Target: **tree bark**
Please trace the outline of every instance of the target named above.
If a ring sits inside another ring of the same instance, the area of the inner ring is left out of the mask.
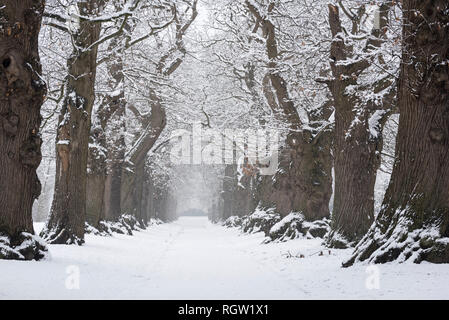
[[[134,214],[138,220],[142,217],[141,204],[143,179],[143,175],[146,157],[149,152],[159,137],[166,125],[166,112],[160,100],[155,93],[151,90],[150,98],[151,106],[151,114],[143,134],[138,139],[133,148],[128,153],[126,157],[127,162],[133,165],[131,168],[127,167],[123,168],[122,172],[121,191],[121,195],[122,213]]]
[[[56,145],[56,173],[55,190],[50,217],[42,235],[49,243],[58,244],[76,244],[80,245],[84,243],[84,233],[86,217],[86,193],[88,149],[89,135],[91,127],[91,115],[95,96],[94,92],[96,71],[97,46],[92,46],[99,38],[101,27],[101,23],[94,22],[82,19],[78,29],[72,36],[75,43],[72,54],[68,61],[68,76],[66,80],[66,89],[57,132]],[[90,0],[77,2],[79,11],[82,15],[89,16],[96,13],[103,5],[97,1]]]
[[[236,165],[227,165],[225,168],[225,175],[223,179],[223,186],[222,197],[224,201],[224,205],[219,217],[224,220],[232,216],[237,216],[242,217],[253,212],[257,205],[256,188],[256,178],[255,171],[250,170],[247,163],[242,169],[238,170]],[[238,171],[242,172],[244,176],[239,176]]]
[[[100,226],[100,221],[104,219],[104,200],[106,171],[106,157],[104,145],[106,138],[104,132],[100,126],[92,129],[90,137],[92,144],[89,148],[88,154],[88,158],[86,194],[86,220],[88,224],[98,229]]]
[[[45,1],[29,0],[0,1],[0,143],[0,259],[38,260],[45,256],[46,246],[34,236],[32,220],[32,207],[34,200],[41,194],[41,186],[36,171],[41,161],[41,139],[39,131],[41,121],[40,110],[46,94],[46,86],[41,77],[41,67],[38,49],[38,39]]]
[[[148,171],[150,170],[145,170],[144,182],[143,189],[142,204],[141,206],[145,224],[149,224],[147,223],[151,220],[149,219],[155,218],[154,211],[154,205],[153,201],[154,197],[154,186],[153,181],[151,176],[151,172]]]
[[[123,161],[125,152],[124,149],[125,143],[123,134],[119,138],[117,142],[117,149],[111,150],[112,148],[108,151],[113,154],[109,159],[106,175],[105,185],[104,202],[105,206],[104,209],[105,213],[105,217],[107,220],[116,221],[120,216],[122,212],[121,194],[121,190],[123,169]]]
[[[275,179],[269,176],[262,177],[257,194],[262,206],[267,207],[274,207],[282,215],[286,215],[293,211],[302,213],[306,219],[312,221],[329,216],[329,202],[332,192],[330,146],[330,142],[328,138],[328,132],[315,135],[312,131],[302,130],[302,122],[292,100],[289,95],[287,83],[278,71],[278,48],[276,36],[276,29],[271,20],[263,16],[250,1],[245,1],[247,7],[262,27],[263,35],[266,40],[266,53],[269,60],[268,66],[269,70],[263,82],[264,94],[269,105],[276,117],[287,125],[289,130],[285,148],[279,152],[279,166],[282,170],[276,173]],[[271,3],[268,7],[269,14],[274,8],[275,4]],[[322,111],[322,118],[329,116],[326,111]]]
[[[149,93],[149,103],[151,107],[151,115],[144,123],[145,130],[125,157],[125,161],[132,164],[133,167],[123,168],[122,173],[121,193],[122,213],[134,213],[139,222],[143,225],[142,200],[142,193],[144,180],[143,175],[146,157],[148,153],[152,148],[166,126],[166,115],[165,108],[161,99],[155,89],[150,88]],[[185,34],[198,15],[197,6],[198,0],[194,0],[191,4],[191,13],[188,19],[183,23],[180,21],[177,13],[175,15],[175,26],[176,30],[174,46],[163,55],[159,60],[156,69],[157,74],[161,77],[168,77],[177,70],[184,60],[186,52],[185,46],[183,40]],[[173,8],[177,12],[177,7]]]
[[[87,205],[88,217],[90,212],[95,215],[93,227],[100,227],[99,222],[105,219],[111,221],[117,221],[121,214],[121,199],[120,194],[122,170],[125,153],[125,139],[124,135],[125,127],[125,113],[126,103],[125,99],[123,65],[122,54],[124,54],[124,50],[118,50],[117,54],[107,60],[107,64],[110,93],[106,93],[103,97],[98,110],[98,119],[99,123],[98,127],[94,128],[91,133],[91,138],[94,142],[89,151],[89,163],[87,197],[88,201]],[[116,49],[119,41],[111,41],[109,48],[111,51]]]
[[[395,260],[403,261],[409,259],[415,262],[427,261],[439,263],[449,262],[449,71],[448,63],[449,55],[449,3],[444,0],[427,1],[411,0],[403,0],[403,60],[401,65],[398,100],[400,111],[400,117],[396,149],[396,157],[391,180],[380,212],[369,232],[357,246],[354,256],[343,265],[348,266],[357,261],[367,260],[374,263],[382,263]]]
[[[333,149],[334,158],[335,184],[334,201],[331,226],[332,230],[327,239],[327,243],[330,247],[345,248],[354,244],[364,236],[374,220],[374,189],[377,171],[381,162],[382,140],[382,129],[393,107],[393,99],[395,91],[393,87],[394,81],[390,80],[380,81],[371,88],[363,88],[358,82],[358,78],[371,64],[369,58],[353,59],[353,48],[345,43],[338,7],[329,4],[329,21],[333,40],[331,46],[330,58],[333,80],[327,82],[332,95],[335,108],[335,125]],[[380,43],[378,39],[383,33],[383,28],[387,25],[388,5],[382,5],[380,11],[381,25],[373,29],[367,48],[379,47]],[[381,103],[372,102],[366,102],[359,97],[362,89],[374,94],[391,87]],[[373,116],[378,118],[377,134],[373,135],[370,130],[370,122]],[[348,87],[354,87],[355,93],[348,93]],[[352,59],[357,62],[347,63]],[[356,25],[353,30],[360,29]],[[369,56],[368,48],[365,55]]]
[[[223,189],[221,195],[223,199],[223,209],[220,217],[223,221],[227,219],[233,215],[233,208],[234,204],[233,197],[233,193],[236,186],[235,179],[236,165],[226,165],[224,172],[223,185]]]

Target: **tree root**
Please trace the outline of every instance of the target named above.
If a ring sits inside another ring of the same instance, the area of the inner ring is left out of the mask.
[[[356,247],[353,256],[347,261],[343,263],[343,267],[348,267],[358,262],[366,261],[370,263],[385,263],[395,261],[401,262],[410,261],[416,263],[424,261],[435,263],[449,263],[449,238],[441,236],[440,228],[437,225],[427,226],[417,229],[412,220],[402,216],[394,226],[383,233],[378,225],[373,225],[369,231]]]
[[[50,229],[45,229],[41,232],[40,236],[49,244],[55,244],[80,245],[84,244],[84,239],[77,237],[74,233],[69,231],[66,227],[61,227],[57,226]]]
[[[146,225],[142,222],[139,222],[134,216],[130,215],[123,215],[116,221],[109,221],[101,220],[96,228],[86,223],[85,228],[85,233],[90,234],[101,236],[112,236],[113,233],[122,234],[133,235],[133,231],[139,231],[147,229],[148,225]]]
[[[101,220],[97,225],[97,227],[95,227],[86,222],[85,225],[85,234],[91,234],[99,236],[112,236],[112,232],[106,221]]]
[[[15,236],[9,236],[3,233],[0,233],[0,259],[11,260],[35,260],[37,261],[46,258],[48,255],[48,249],[45,242],[39,237],[35,235],[25,232],[23,232]]]
[[[356,246],[356,242],[352,242],[347,239],[340,233],[337,231],[333,230],[327,234],[325,238],[324,245],[329,248],[340,249],[345,249]]]

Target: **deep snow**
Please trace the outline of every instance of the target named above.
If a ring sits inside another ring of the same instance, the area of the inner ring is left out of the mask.
[[[85,246],[50,245],[51,258],[40,262],[0,261],[0,299],[209,299],[370,299],[449,299],[449,265],[420,264],[390,264],[375,266],[359,265],[346,269],[340,267],[342,261],[350,255],[351,250],[332,250],[331,254],[320,246],[320,241],[299,239],[283,243],[260,244],[264,238],[263,234],[243,235],[237,230],[211,224],[206,217],[181,217],[177,222],[151,227],[147,231],[136,232],[134,236],[118,235],[103,237],[87,235]],[[288,251],[293,256],[298,255],[304,258],[289,257]],[[79,270],[79,289],[77,289],[77,276]],[[37,224],[35,229],[40,230],[43,225]]]

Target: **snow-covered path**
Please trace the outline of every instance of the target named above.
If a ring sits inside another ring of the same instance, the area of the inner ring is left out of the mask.
[[[390,264],[367,269],[367,265],[344,269],[340,267],[342,261],[351,253],[346,250],[319,253],[322,249],[318,240],[296,240],[285,243],[261,245],[263,235],[242,235],[236,230],[231,230],[209,223],[205,217],[183,217],[173,223],[150,227],[147,231],[136,232],[134,236],[117,235],[110,237],[87,236],[85,245],[81,247],[50,245],[51,259],[39,262],[0,261],[0,299],[24,298],[29,299],[192,299],[245,299],[378,298],[415,298],[434,299],[449,298],[449,267],[445,265],[434,265]],[[287,252],[304,254],[304,258],[285,258]],[[379,279],[377,288],[375,279]]]

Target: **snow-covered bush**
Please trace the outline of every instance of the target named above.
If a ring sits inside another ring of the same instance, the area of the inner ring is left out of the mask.
[[[17,260],[39,260],[48,256],[48,249],[46,244],[44,240],[38,236],[26,232],[22,232],[16,236],[12,239],[4,233],[0,233],[0,260],[6,260],[10,259]]]
[[[119,222],[127,229],[129,234],[132,235],[132,231],[135,230],[142,230],[142,228],[140,224],[136,218],[132,215],[128,214],[125,214],[120,217]]]
[[[85,233],[87,234],[91,234],[99,236],[111,236],[112,234],[112,230],[111,232],[110,224],[113,222],[100,221],[98,225],[98,228],[96,228],[85,221]]]
[[[242,226],[243,232],[247,233],[251,233],[264,232],[268,236],[271,228],[282,219],[279,214],[275,213],[273,208],[268,209],[264,209],[258,206],[253,213],[243,218]]]
[[[121,216],[117,222],[107,221],[100,221],[97,228],[94,227],[86,223],[85,226],[85,233],[92,234],[102,236],[109,236],[113,234],[112,233],[133,235],[133,231],[137,231],[142,230],[141,225],[135,217],[131,215],[126,214]],[[159,219],[150,219],[149,225],[161,224],[163,222]]]
[[[314,238],[323,238],[328,232],[330,230],[329,221],[328,219],[319,220],[312,222],[305,221],[304,216],[300,213],[292,212],[277,223],[270,229],[269,234],[271,241],[286,241],[294,239],[301,237]]]
[[[150,220],[148,222],[148,226],[160,225],[164,223],[161,219],[157,218],[150,218]]]
[[[294,239],[305,234],[307,232],[303,228],[304,216],[300,213],[291,213],[285,217],[277,223],[270,229],[269,236],[271,240],[275,240],[284,241]]]
[[[324,219],[311,222],[304,222],[303,227],[308,230],[307,231],[309,235],[315,238],[325,238],[325,237],[330,231],[330,219],[324,218]]]
[[[339,249],[345,249],[351,247],[353,247],[358,243],[349,241],[346,237],[339,232],[337,231],[331,231],[326,237],[325,242],[328,247]]]
[[[224,221],[222,225],[229,228],[240,227],[241,227],[244,220],[242,217],[236,216],[232,216],[230,217]]]

